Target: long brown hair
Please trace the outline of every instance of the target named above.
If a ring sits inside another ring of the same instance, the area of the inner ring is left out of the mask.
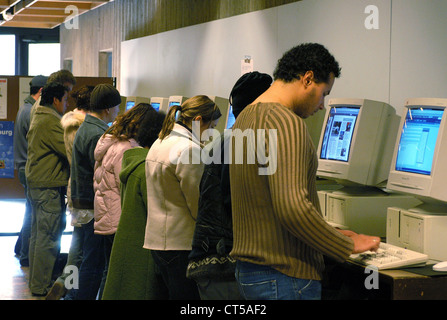
[[[205,123],[221,118],[221,112],[217,106],[208,96],[204,95],[199,95],[191,98],[187,100],[180,106],[172,106],[169,110],[167,115],[164,121],[162,129],[159,134],[159,139],[163,140],[165,138],[170,134],[173,128],[176,121],[181,122],[186,125],[190,125],[196,116],[201,116]],[[175,118],[178,111],[179,113],[178,119]]]
[[[147,112],[152,111],[156,112],[154,108],[149,104],[145,103],[140,103],[123,114],[117,116],[112,126],[105,131],[104,135],[109,134],[115,137],[120,140],[127,140],[132,138],[136,138],[139,128],[144,117]]]

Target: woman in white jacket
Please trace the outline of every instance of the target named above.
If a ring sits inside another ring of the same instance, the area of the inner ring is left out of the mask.
[[[204,165],[201,160],[201,150],[203,146],[200,139],[204,131],[215,127],[221,115],[219,108],[209,97],[201,95],[189,99],[180,106],[172,106],[165,120],[158,139],[151,147],[146,159],[146,174],[148,198],[148,216],[146,228],[144,247],[151,250],[155,262],[159,268],[168,289],[170,299],[180,300],[200,299],[195,282],[186,278],[186,270],[188,262],[188,255],[191,250],[199,197],[199,184],[203,173]]]
[[[150,104],[140,103],[125,113],[117,117],[113,124],[98,141],[94,152],[95,160],[94,182],[93,184],[95,193],[94,204],[94,233],[104,236],[105,268],[100,290],[100,298],[102,295],[102,291],[104,287],[114,236],[117,230],[121,213],[120,181],[119,176],[121,170],[123,154],[127,150],[139,146],[135,138],[141,123],[144,117],[147,112],[157,112]]]

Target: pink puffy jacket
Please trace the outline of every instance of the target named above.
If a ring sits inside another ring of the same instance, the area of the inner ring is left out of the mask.
[[[126,140],[120,140],[110,135],[105,135],[100,138],[94,151],[95,160],[94,185],[95,196],[94,203],[94,216],[95,220],[94,224],[95,234],[110,235],[116,233],[121,213],[120,190],[120,183],[119,174],[121,169],[123,153],[130,148],[137,147],[138,143],[134,139]]]

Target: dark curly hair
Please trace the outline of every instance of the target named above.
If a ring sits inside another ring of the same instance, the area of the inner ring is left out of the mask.
[[[328,83],[330,74],[332,72],[337,79],[340,76],[341,70],[338,63],[328,50],[323,45],[315,43],[305,43],[294,47],[285,53],[281,59],[279,59],[273,75],[275,80],[281,80],[287,83],[291,82],[296,79],[300,79],[306,72],[313,71],[315,81],[318,83],[323,82]]]
[[[48,83],[43,87],[41,97],[41,105],[46,106],[50,106],[54,103],[54,98],[56,98],[60,101],[61,101],[63,97],[69,90],[69,89],[61,84],[54,82],[52,83]]]

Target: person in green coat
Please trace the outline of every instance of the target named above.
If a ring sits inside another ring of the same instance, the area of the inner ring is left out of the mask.
[[[162,300],[168,298],[168,293],[153,261],[150,250],[143,248],[147,215],[147,193],[145,171],[145,161],[149,148],[157,138],[165,117],[164,113],[154,111],[147,113],[138,133],[137,141],[141,147],[132,148],[124,152],[122,163],[122,169],[120,173],[121,189],[121,202],[122,212],[112,248],[107,278],[102,298],[104,300]]]

